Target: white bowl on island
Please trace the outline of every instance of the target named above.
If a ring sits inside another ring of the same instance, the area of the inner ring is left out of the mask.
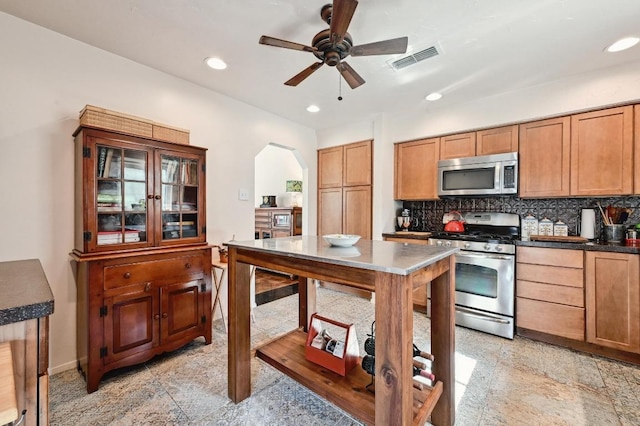
[[[330,234],[328,235],[323,235],[323,239],[327,242],[332,246],[341,247],[350,247],[354,245],[361,237],[360,235],[344,234]]]

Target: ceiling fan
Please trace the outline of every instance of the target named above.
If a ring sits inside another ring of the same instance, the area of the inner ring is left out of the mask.
[[[358,0],[334,0],[332,4],[327,4],[321,8],[320,16],[331,27],[316,34],[310,46],[262,35],[259,42],[261,44],[313,53],[320,62],[314,63],[283,84],[290,86],[296,86],[303,81],[324,64],[335,67],[353,90],[366,82],[344,59],[349,56],[365,56],[406,53],[408,38],[404,37],[354,46],[351,36],[347,31],[349,25],[358,4]]]

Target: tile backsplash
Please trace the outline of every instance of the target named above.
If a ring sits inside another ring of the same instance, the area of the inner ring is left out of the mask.
[[[596,236],[602,236],[602,219],[597,206],[598,201],[603,208],[609,205],[616,207],[629,208],[633,210],[625,224],[632,225],[640,222],[640,197],[634,196],[603,198],[563,198],[541,199],[523,199],[511,196],[503,196],[499,197],[471,198],[451,198],[429,201],[403,201],[403,208],[410,210],[413,221],[410,230],[417,231],[443,231],[442,216],[452,210],[464,211],[518,213],[522,219],[529,213],[540,220],[546,217],[554,222],[561,220],[569,226],[569,235],[578,235],[581,209],[586,208],[594,208],[596,212]]]

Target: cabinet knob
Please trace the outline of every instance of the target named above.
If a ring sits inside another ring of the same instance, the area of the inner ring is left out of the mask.
[[[157,200],[160,200],[161,198],[161,196],[159,195],[155,195],[155,197],[153,197]]]
[[[162,312],[162,318],[166,318],[168,317],[168,313],[164,312],[163,314]]]
[[[161,315],[157,314],[155,316],[154,314],[154,319],[157,320],[161,317],[159,316]]]
[[[190,265],[192,264],[188,262],[185,264],[185,268],[188,269],[190,269],[192,265]]]
[[[129,279],[131,277],[131,273],[129,272],[125,272],[123,275],[123,276],[125,279]]]
[[[143,290],[148,293],[151,288],[151,282],[147,282],[145,285],[145,289]]]

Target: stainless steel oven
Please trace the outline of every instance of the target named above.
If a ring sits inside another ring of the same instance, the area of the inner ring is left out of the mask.
[[[500,213],[467,213],[463,215],[466,226],[465,233],[442,233],[429,240],[429,244],[457,247],[461,249],[455,256],[456,324],[481,331],[512,339],[514,335],[515,325],[514,321],[515,305],[515,249],[514,240],[519,234],[519,215]]]

